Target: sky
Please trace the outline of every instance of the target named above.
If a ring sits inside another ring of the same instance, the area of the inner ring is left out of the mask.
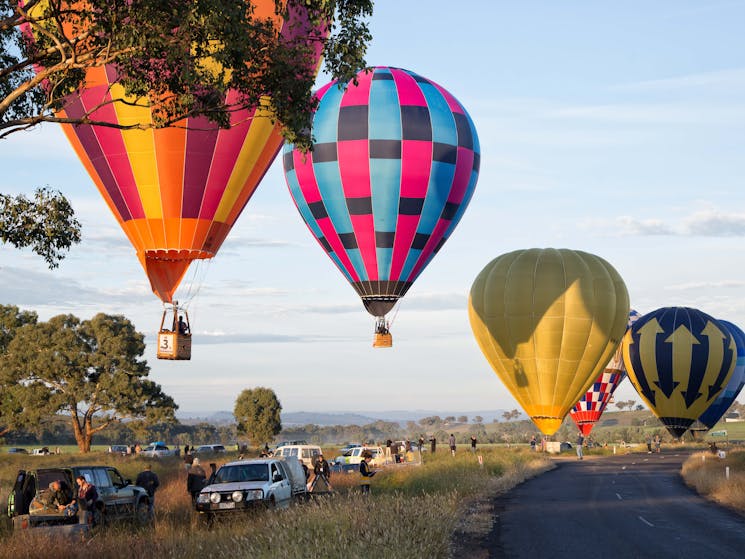
[[[572,248],[597,254],[612,264],[625,280],[633,307],[643,313],[665,306],[690,306],[745,327],[745,33],[745,0],[577,1],[510,1],[378,0],[370,24],[373,37],[366,58],[368,65],[398,66],[417,72],[449,90],[468,110],[479,134],[482,166],[476,191],[457,229],[391,315],[394,348],[372,349],[373,322],[358,297],[307,230],[288,193],[279,158],[274,163],[215,258],[193,268],[176,297],[187,303],[193,334],[192,361],[170,362],[155,359],[155,337],[162,311],[133,250],[58,127],[50,124],[0,140],[0,193],[28,193],[45,184],[67,195],[83,225],[83,242],[73,248],[58,269],[50,271],[34,253],[0,245],[0,303],[37,311],[41,320],[66,312],[86,320],[99,312],[125,315],[145,334],[151,375],[184,411],[232,410],[239,391],[263,385],[274,389],[285,411],[340,411],[431,410],[462,412],[519,408],[493,372],[475,343],[467,316],[467,295],[477,274],[494,257],[513,250],[536,247]],[[615,398],[641,400],[625,380]],[[321,73],[318,86],[329,79]]]

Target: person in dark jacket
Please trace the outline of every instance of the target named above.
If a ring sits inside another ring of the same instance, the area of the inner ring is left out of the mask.
[[[55,480],[50,483],[48,489],[43,496],[41,501],[45,508],[55,510],[59,512],[65,511],[72,501],[72,496],[68,485],[62,480]]]
[[[363,453],[359,469],[361,478],[360,481],[361,490],[363,494],[369,494],[371,479],[376,473],[370,466],[370,462],[372,459],[372,454],[367,451]]]
[[[324,458],[323,454],[319,454],[315,463],[313,471],[314,477],[310,487],[310,491],[331,491],[332,489],[330,482],[330,478],[331,472],[329,462]]]
[[[149,498],[149,513],[152,519],[154,515],[154,507],[155,493],[159,486],[160,485],[158,476],[151,469],[151,464],[146,464],[143,471],[139,473],[136,479],[135,484],[141,487],[147,491]]]
[[[200,463],[200,459],[195,457],[192,464],[187,477],[187,490],[190,494],[192,499],[192,504],[196,503],[197,498],[205,484],[206,478],[206,474]]]
[[[78,486],[77,502],[80,510],[83,514],[81,520],[90,527],[95,527],[97,523],[96,516],[96,508],[98,500],[98,493],[96,487],[92,484],[88,483],[84,476],[80,475],[75,479]]]

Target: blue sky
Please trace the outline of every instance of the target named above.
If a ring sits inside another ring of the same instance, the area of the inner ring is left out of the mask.
[[[0,141],[0,192],[19,194],[47,184],[67,194],[84,226],[84,239],[54,272],[32,253],[0,246],[0,303],[36,310],[43,320],[61,312],[88,318],[98,312],[124,314],[148,337],[147,357],[153,378],[186,410],[232,410],[236,394],[246,387],[267,386],[275,390],[286,411],[360,411],[422,409],[463,412],[518,407],[490,369],[473,339],[466,312],[468,291],[475,276],[494,256],[525,247],[566,247],[596,253],[612,263],[626,281],[633,307],[643,313],[664,306],[691,306],[745,327],[745,34],[745,1],[475,1],[463,3],[378,0],[371,26],[374,37],[367,56],[368,64],[405,67],[443,85],[465,105],[478,129],[482,155],[479,183],[460,225],[393,314],[394,349],[377,351],[371,347],[373,323],[355,293],[307,231],[288,194],[278,158],[214,261],[197,266],[179,297],[187,299],[195,338],[191,362],[167,362],[155,360],[154,337],[162,311],[131,248],[59,129],[50,125]],[[616,397],[641,401],[626,380]]]

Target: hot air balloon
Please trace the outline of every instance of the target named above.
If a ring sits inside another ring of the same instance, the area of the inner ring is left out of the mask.
[[[625,377],[626,372],[623,362],[620,344],[611,360],[586,392],[569,412],[571,417],[584,436],[588,436],[595,424],[599,419],[610,401],[615,390]],[[627,325],[627,329],[642,315],[636,311],[631,309]]]
[[[735,367],[737,350],[734,338],[723,324],[700,310],[684,307],[664,307],[651,312],[638,319],[627,332],[623,341],[623,358],[630,380],[641,397],[674,437],[679,438],[711,404],[729,382]]]
[[[283,139],[267,108],[258,106],[232,112],[229,128],[221,129],[204,117],[187,118],[175,127],[161,129],[125,130],[102,126],[62,124],[65,134],[134,248],[154,292],[165,304],[158,342],[158,358],[190,359],[191,337],[187,313],[180,313],[174,294],[192,261],[214,257],[280,149]],[[126,97],[113,65],[87,70],[84,89],[68,97],[59,117],[79,118],[90,113],[91,119],[125,125],[142,123],[149,126],[153,121],[151,105],[141,102],[121,103]],[[287,22],[275,15],[275,0],[255,0],[254,18],[272,18],[284,37],[295,37],[303,30],[302,11],[291,11]],[[226,102],[237,107],[239,93],[229,90]],[[321,47],[319,42],[315,51],[315,70],[320,65]]]
[[[736,325],[730,322],[720,319],[719,322],[726,327],[735,340],[737,354],[735,368],[733,373],[729,381],[721,392],[698,419],[708,429],[712,429],[729,408],[740,393],[745,383],[745,333]]]
[[[333,81],[317,92],[320,103],[313,119],[313,150],[306,154],[289,144],[284,148],[283,157],[285,176],[292,197],[303,219],[315,238],[359,295],[367,311],[376,318],[375,347],[391,347],[392,339],[385,316],[405,293],[449,237],[464,213],[476,185],[480,161],[478,137],[473,123],[463,106],[443,87],[411,71],[392,67],[377,67],[361,72],[342,89]]]
[[[496,257],[479,273],[472,286],[469,299],[469,317],[477,343],[497,375],[537,426],[546,435],[555,434],[571,407],[576,403],[616,350],[625,330],[629,312],[629,297],[623,280],[614,268],[602,258],[585,252],[562,249],[530,249],[516,251]]]

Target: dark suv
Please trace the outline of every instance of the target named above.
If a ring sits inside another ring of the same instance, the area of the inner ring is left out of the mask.
[[[90,483],[96,486],[99,497],[99,502],[96,507],[104,524],[131,521],[140,526],[148,526],[153,522],[149,512],[149,497],[145,489],[132,484],[130,480],[124,478],[115,468],[108,466],[75,466],[67,468],[47,468],[32,470],[19,470],[13,488],[8,498],[8,514],[13,520],[14,528],[25,528],[74,525],[79,523],[77,516],[67,516],[62,512],[45,508],[41,504],[51,482],[59,480],[63,482],[63,489],[70,492],[70,497],[75,497],[77,490],[75,479],[81,475]]]

